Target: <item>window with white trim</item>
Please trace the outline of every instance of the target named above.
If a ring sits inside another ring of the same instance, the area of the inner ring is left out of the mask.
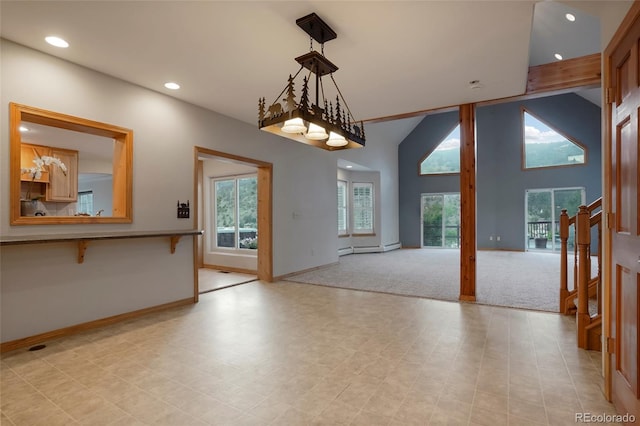
[[[213,213],[212,240],[217,248],[242,249],[257,249],[257,175],[239,177],[212,179],[212,188],[214,204]]]
[[[338,229],[338,235],[348,235],[348,226],[347,193],[347,181],[337,180],[337,199]]]
[[[93,193],[92,189],[87,191],[82,191],[78,192],[77,202],[76,207],[76,211],[79,213],[86,213],[93,216]]]
[[[374,204],[373,183],[352,183],[352,190],[353,234],[374,234]]]

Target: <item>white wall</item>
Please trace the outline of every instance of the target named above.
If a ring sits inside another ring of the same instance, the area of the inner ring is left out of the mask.
[[[337,219],[335,194],[337,153],[325,151],[271,135],[250,125],[93,71],[7,41],[1,40],[0,171],[0,233],[5,236],[103,231],[193,229],[193,219],[176,219],[176,200],[194,199],[194,145],[273,163],[273,274],[277,276],[336,262],[338,245],[335,224]],[[165,239],[150,239],[91,243],[87,251],[85,263],[77,265],[73,244],[2,246],[0,266],[2,342],[100,318],[193,296],[193,251],[190,238],[182,238],[175,254],[171,255]],[[9,101],[130,128],[134,130],[133,224],[9,226]]]
[[[113,186],[113,180],[111,175],[97,175],[99,176],[82,179],[79,180],[78,191],[92,191],[93,195],[93,212],[89,212],[94,214],[103,209],[102,216],[112,216]]]
[[[347,181],[347,197],[348,223],[349,237],[345,237],[339,238],[339,249],[344,249],[350,247],[377,247],[382,249],[381,244],[382,211],[384,203],[381,202],[381,180],[379,172],[361,171],[350,171],[342,169],[338,169],[337,179]],[[374,235],[366,236],[357,236],[352,233],[353,219],[352,199],[353,183],[372,183],[374,190]]]
[[[408,119],[381,123],[365,124],[365,130],[367,139],[365,148],[339,152],[340,158],[359,164],[371,170],[378,171],[380,183],[378,189],[380,197],[376,201],[380,209],[379,215],[380,225],[376,232],[379,236],[379,244],[385,247],[399,242],[399,203],[398,144],[404,139],[422,119],[422,117]]]

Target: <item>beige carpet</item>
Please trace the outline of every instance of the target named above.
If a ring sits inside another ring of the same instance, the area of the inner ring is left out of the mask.
[[[385,253],[357,254],[342,256],[337,264],[289,277],[288,281],[337,287],[445,300],[459,300],[459,251],[446,249],[401,249]],[[478,303],[554,312],[558,311],[559,299],[560,256],[556,253],[492,251],[477,251],[477,272],[476,299]],[[572,259],[569,263],[569,289],[572,287]]]

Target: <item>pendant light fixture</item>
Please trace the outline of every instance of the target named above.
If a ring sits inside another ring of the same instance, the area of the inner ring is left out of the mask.
[[[295,76],[289,76],[288,83],[273,103],[267,105],[265,98],[259,98],[259,129],[307,144],[329,150],[333,150],[363,147],[365,143],[365,138],[363,122],[356,122],[332,74],[339,69],[324,56],[324,43],[337,37],[336,33],[321,19],[315,13],[310,14],[295,21],[311,38],[311,51],[294,59],[301,65]],[[335,89],[335,100],[326,98],[322,78],[328,74]],[[296,79],[304,68],[309,72],[303,77],[301,95],[297,102],[294,92]],[[321,54],[313,49],[313,40],[321,44]],[[311,89],[315,89],[315,102],[309,98]],[[284,94],[283,103],[278,102]]]

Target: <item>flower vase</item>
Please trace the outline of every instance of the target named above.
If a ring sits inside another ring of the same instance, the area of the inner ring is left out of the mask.
[[[23,216],[35,216],[35,213],[37,209],[37,200],[20,200],[20,215]]]
[[[35,199],[33,200],[20,200],[20,211],[21,209],[20,216],[46,216],[46,210],[43,204],[39,200]]]

